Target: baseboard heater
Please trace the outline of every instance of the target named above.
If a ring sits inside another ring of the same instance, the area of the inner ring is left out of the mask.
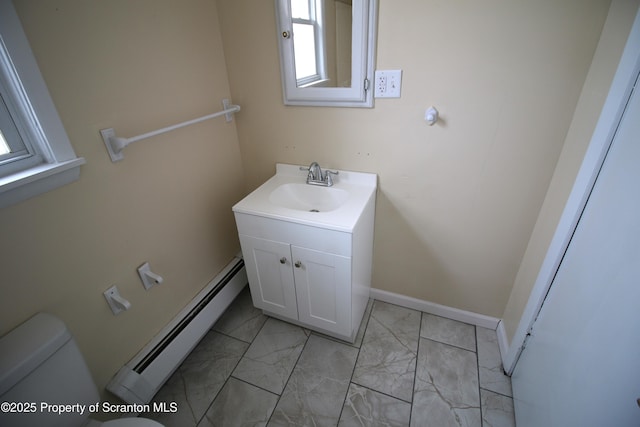
[[[129,404],[147,404],[218,319],[235,298],[248,283],[244,262],[240,257],[236,257],[147,345],[113,377],[105,388]]]

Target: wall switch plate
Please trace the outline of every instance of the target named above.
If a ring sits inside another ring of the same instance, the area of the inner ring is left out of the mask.
[[[401,90],[402,70],[375,70],[374,89],[374,96],[377,98],[400,98]]]

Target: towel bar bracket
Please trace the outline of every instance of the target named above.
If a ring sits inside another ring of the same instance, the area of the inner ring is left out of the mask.
[[[115,150],[113,145],[112,145],[111,141],[116,138],[114,128],[104,129],[100,130],[101,135],[113,163],[122,160],[124,157],[122,150]]]

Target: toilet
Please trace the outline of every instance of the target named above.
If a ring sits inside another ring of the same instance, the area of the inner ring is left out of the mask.
[[[38,313],[0,339],[0,403],[2,407],[0,411],[0,426],[7,427],[41,426],[80,427],[162,427],[161,423],[148,419],[133,417],[101,422],[91,419],[92,414],[89,409],[103,408],[99,394],[85,361],[75,341],[66,326],[60,319],[45,313]]]

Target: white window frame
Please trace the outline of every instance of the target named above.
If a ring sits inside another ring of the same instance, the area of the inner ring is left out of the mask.
[[[85,163],[85,159],[76,156],[40,72],[11,0],[0,0],[0,84],[3,98],[24,144],[26,152],[20,153],[23,158],[0,165],[0,208],[12,205],[26,199],[67,184],[78,179],[80,166]]]
[[[37,148],[43,144],[38,142],[39,138],[39,132],[32,132],[39,129],[37,119],[33,116],[29,101],[25,94],[4,44],[0,42],[0,124],[4,139],[11,151],[5,154],[0,155],[0,177],[8,175],[35,166],[44,162],[44,158]]]

